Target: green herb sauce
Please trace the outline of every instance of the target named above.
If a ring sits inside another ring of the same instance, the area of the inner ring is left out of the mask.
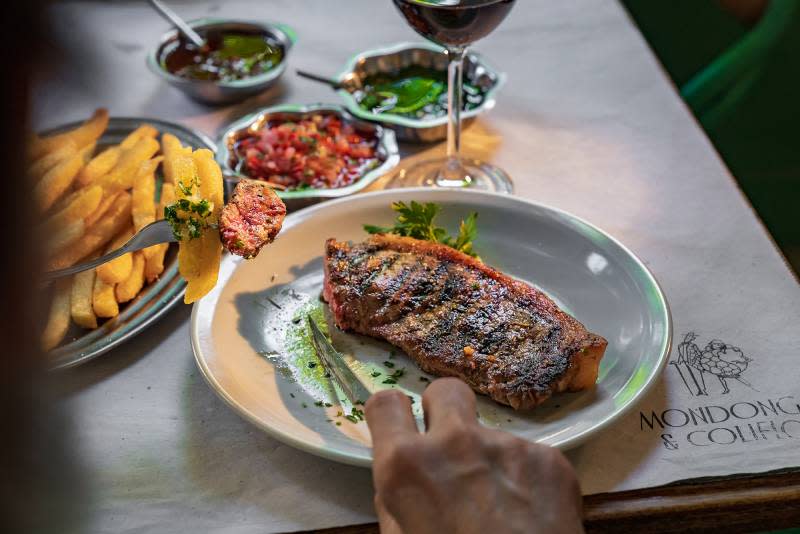
[[[447,112],[447,81],[445,72],[419,66],[411,66],[394,73],[381,73],[370,76],[365,79],[362,87],[352,93],[354,97],[362,109],[375,113],[389,113],[415,119],[428,119],[444,116]],[[470,110],[482,105],[486,95],[486,89],[464,80],[463,87],[462,104],[463,110]]]

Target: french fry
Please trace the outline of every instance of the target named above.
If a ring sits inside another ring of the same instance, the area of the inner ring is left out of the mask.
[[[97,318],[93,308],[93,292],[96,274],[94,269],[90,269],[73,275],[70,299],[70,308],[72,320],[78,325],[84,328],[90,329],[94,329],[98,327]]]
[[[70,296],[72,283],[71,278],[67,277],[58,280],[55,285],[53,297],[46,326],[42,334],[41,344],[43,351],[48,351],[56,347],[62,341],[66,334],[69,327],[70,317]]]
[[[126,190],[132,187],[137,172],[141,164],[155,155],[159,149],[159,143],[155,139],[148,137],[144,137],[137,141],[135,145],[130,149],[123,152],[119,160],[112,170],[99,178],[94,182],[104,187],[106,193],[112,193],[117,191]]]
[[[95,142],[102,134],[106,130],[109,120],[109,115],[107,110],[102,108],[95,111],[92,117],[85,122],[80,126],[70,131],[43,138],[34,137],[28,147],[28,154],[31,160],[36,160],[47,154],[58,150],[66,144],[72,142],[79,149]]]
[[[122,153],[120,146],[113,146],[108,148],[93,158],[82,168],[77,177],[76,181],[79,186],[85,186],[89,184],[111,171],[118,162]]]
[[[196,301],[213,289],[217,281],[222,248],[218,232],[214,227],[202,230],[201,237],[180,242],[178,255],[179,271],[188,283],[184,300],[188,304]],[[213,155],[209,150],[200,149],[194,152],[191,158],[181,156],[174,160],[175,177],[179,185],[177,194],[179,199],[188,196],[183,193],[192,189],[195,177],[199,183],[199,196],[212,202],[212,212],[208,219],[209,223],[213,224],[217,222],[223,203],[223,187],[221,170],[214,160]]]
[[[68,190],[78,173],[85,163],[88,156],[92,151],[95,145],[91,144],[83,148],[68,159],[61,162],[46,173],[36,185],[34,191],[34,195],[39,208],[42,213],[48,210],[55,203],[58,198]]]
[[[80,193],[80,190],[72,190],[62,195],[53,205],[48,212],[51,216],[56,214],[64,209],[78,197]]]
[[[75,155],[78,149],[73,141],[68,140],[65,144],[56,150],[43,156],[31,164],[28,169],[27,176],[35,181],[40,180],[47,172],[61,162]]]
[[[132,253],[127,253],[97,267],[96,271],[99,278],[104,282],[111,285],[117,284],[127,279],[130,275],[133,265]],[[116,249],[122,246],[132,237],[134,232],[132,227],[128,227],[121,232],[112,240],[107,248],[106,253]]]
[[[103,198],[95,211],[85,218],[86,227],[91,227],[115,204],[122,193],[119,193],[107,195],[104,194]]]
[[[160,156],[146,161],[140,165],[137,175],[133,184],[132,197],[132,215],[134,228],[137,232],[149,224],[155,221],[155,170],[164,158]]]
[[[143,124],[130,133],[119,145],[121,149],[126,150],[130,149],[141,139],[145,137],[155,138],[158,134],[158,130],[150,124]]]
[[[45,245],[45,251],[48,256],[53,256],[79,240],[84,235],[86,227],[83,219],[78,219],[66,223],[62,225],[55,227]]]
[[[115,287],[102,281],[99,277],[95,277],[92,295],[92,303],[93,311],[97,317],[106,318],[116,317],[119,313],[119,307],[115,297]]]
[[[48,231],[58,232],[63,228],[79,220],[82,222],[96,211],[102,201],[103,195],[103,189],[99,186],[92,186],[80,190],[69,196],[71,199],[68,204],[45,221],[44,226]]]
[[[146,259],[145,268],[145,274],[148,283],[151,283],[157,279],[164,270],[164,259],[169,246],[168,242],[163,244],[155,245],[143,250]],[[158,219],[163,219],[165,207],[175,202],[175,190],[173,184],[164,182],[162,186],[158,209],[156,214]]]
[[[131,197],[129,193],[124,192],[119,194],[113,204],[99,220],[87,229],[83,238],[70,247],[59,253],[48,262],[48,270],[61,269],[73,265],[85,257],[101,248],[126,227],[130,224]]]
[[[145,258],[141,251],[138,251],[133,254],[133,265],[132,270],[127,279],[117,284],[115,290],[115,296],[118,303],[125,303],[135,298],[141,290],[144,284],[145,278],[144,272],[145,266]]]
[[[175,172],[173,169],[173,163],[175,159],[181,156],[191,156],[191,147],[183,147],[177,137],[168,133],[162,134],[161,149],[165,159],[163,164],[164,178],[165,182],[175,184]]]

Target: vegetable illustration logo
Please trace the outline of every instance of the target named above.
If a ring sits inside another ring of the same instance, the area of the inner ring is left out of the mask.
[[[678,347],[678,357],[670,362],[677,371],[690,394],[694,396],[705,396],[709,395],[706,380],[706,374],[718,379],[722,387],[721,394],[727,394],[731,391],[727,380],[735,380],[752,389],[756,389],[740,375],[746,371],[752,359],[744,354],[740,348],[725,343],[717,339],[711,340],[702,350],[694,342],[697,336],[694,332],[688,332]]]

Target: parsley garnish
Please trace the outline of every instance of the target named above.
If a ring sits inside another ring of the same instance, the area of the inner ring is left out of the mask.
[[[477,213],[473,212],[469,214],[467,218],[461,221],[458,235],[454,238],[450,236],[445,228],[436,226],[433,222],[441,210],[441,206],[435,203],[420,203],[412,200],[410,204],[401,201],[392,203],[391,208],[399,214],[393,227],[382,227],[371,225],[362,226],[366,232],[371,234],[390,233],[440,243],[472,256],[476,256],[472,249],[472,244],[477,234]]]
[[[398,379],[402,377],[405,373],[405,367],[400,369],[396,369],[392,374],[388,375],[386,379],[381,383],[385,384],[396,384]]]
[[[189,240],[199,238],[203,230],[213,226],[208,219],[212,212],[213,204],[206,199],[195,200],[188,198],[182,198],[164,208],[164,218],[171,226],[173,234],[178,241],[183,241],[185,237]],[[177,185],[185,195],[192,195],[192,185],[186,186],[178,180]]]

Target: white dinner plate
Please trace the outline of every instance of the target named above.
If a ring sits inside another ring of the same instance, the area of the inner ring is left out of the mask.
[[[464,190],[402,189],[359,195],[322,204],[288,216],[277,240],[249,262],[228,255],[223,261],[218,286],[194,307],[191,328],[195,359],[211,387],[235,410],[270,435],[299,449],[344,463],[367,466],[371,464],[370,441],[366,424],[355,415],[315,362],[313,352],[305,341],[305,312],[313,309],[321,318],[328,308],[318,301],[323,278],[322,257],[326,238],[360,241],[366,237],[362,224],[392,225],[391,201],[435,201],[443,207],[438,222],[454,232],[459,221],[473,211],[478,212],[478,235],[473,248],[487,264],[538,287],[591,330],[609,341],[594,390],[558,395],[531,412],[518,412],[479,395],[478,410],[482,424],[505,430],[529,440],[564,448],[576,445],[627,412],[651,386],[667,360],[671,339],[671,321],[666,299],[652,274],[635,255],[603,231],[565,212],[510,196]],[[371,391],[394,386],[413,396],[415,413],[421,410],[419,399],[428,379],[410,359],[384,342],[331,329],[334,346],[347,355],[352,367]],[[405,373],[392,384],[386,377],[404,367]]]

